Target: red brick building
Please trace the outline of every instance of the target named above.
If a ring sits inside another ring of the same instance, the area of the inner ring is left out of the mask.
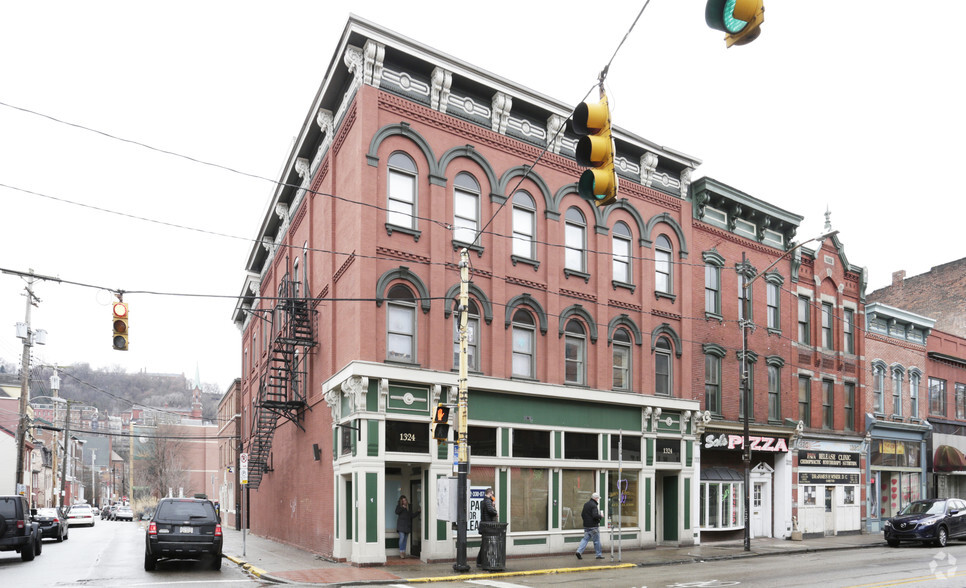
[[[925,463],[929,496],[948,497],[961,496],[966,490],[966,459],[963,455],[966,450],[966,331],[966,307],[962,304],[966,296],[966,257],[959,260],[936,266],[922,274],[906,278],[906,271],[894,271],[892,284],[869,294],[869,300],[902,308],[927,317],[935,324],[925,342],[926,350],[925,372],[922,376],[921,413],[932,429],[926,444]],[[896,326],[889,324],[890,333]]]
[[[241,529],[241,490],[238,467],[239,441],[238,435],[240,427],[241,411],[240,379],[235,379],[219,401],[217,422],[221,425],[218,434],[218,465],[220,485],[218,494],[213,498],[219,500],[223,524]]]

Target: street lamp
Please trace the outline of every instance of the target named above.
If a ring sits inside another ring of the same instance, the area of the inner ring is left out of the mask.
[[[744,464],[743,514],[744,532],[744,551],[750,551],[750,474],[751,452],[749,434],[750,420],[753,409],[751,405],[750,392],[748,384],[747,349],[748,330],[753,326],[749,305],[751,292],[751,286],[757,278],[765,274],[791,253],[808,243],[821,240],[835,235],[839,232],[835,230],[826,232],[818,236],[799,243],[788,249],[765,269],[749,279],[747,274],[749,269],[744,253],[742,257],[742,263],[739,275],[743,285],[742,311],[739,323],[742,333],[741,376],[740,380],[741,400],[744,407],[742,457]]]

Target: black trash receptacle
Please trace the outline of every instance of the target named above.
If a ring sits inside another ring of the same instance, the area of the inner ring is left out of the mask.
[[[506,531],[508,523],[495,521],[482,521],[479,526],[482,541],[480,549],[484,551],[481,560],[481,568],[487,571],[501,571],[505,569],[506,551]]]

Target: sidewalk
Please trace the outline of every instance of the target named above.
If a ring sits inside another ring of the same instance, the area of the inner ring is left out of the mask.
[[[325,585],[397,584],[411,582],[456,581],[467,579],[498,578],[545,573],[578,573],[585,568],[652,566],[831,550],[854,549],[887,545],[881,534],[846,535],[796,541],[768,538],[752,539],[750,551],[744,552],[742,541],[717,542],[688,547],[660,547],[652,549],[624,551],[618,558],[616,545],[612,556],[609,546],[605,547],[604,560],[595,560],[592,547],[585,551],[583,560],[577,560],[572,553],[530,557],[508,558],[504,572],[490,573],[475,568],[476,549],[468,549],[467,558],[471,569],[466,575],[457,574],[453,569],[453,562],[425,563],[417,559],[390,559],[386,564],[372,567],[355,567],[349,564],[332,562],[306,551],[247,533],[243,555],[242,532],[227,528],[224,532],[224,553],[228,560],[246,569],[255,576],[274,582]]]

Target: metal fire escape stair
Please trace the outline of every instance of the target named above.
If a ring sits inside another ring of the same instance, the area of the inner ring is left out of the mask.
[[[309,307],[309,301],[298,296],[298,283],[290,281],[286,274],[279,288],[279,296],[271,317],[271,332],[273,336],[269,356],[260,378],[258,395],[254,409],[249,451],[249,487],[256,490],[265,472],[271,471],[271,449],[274,432],[280,419],[288,419],[304,431],[300,421],[302,412],[307,408],[305,392],[305,366],[307,350],[316,345],[313,332],[314,308]]]

